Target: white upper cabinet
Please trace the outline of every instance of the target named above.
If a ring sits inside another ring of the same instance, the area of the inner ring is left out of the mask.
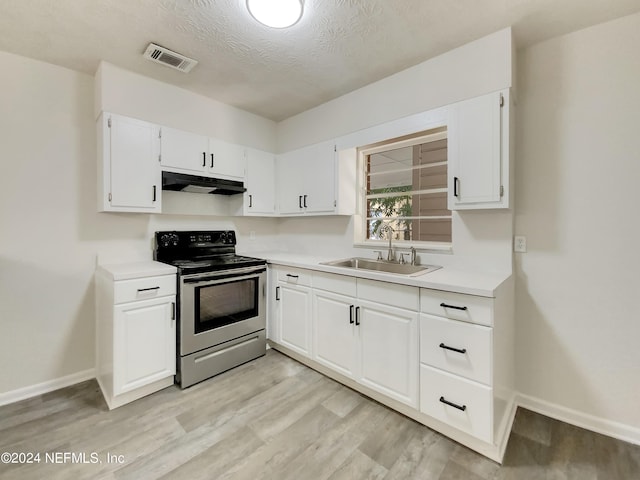
[[[324,142],[280,155],[277,159],[278,199],[280,214],[326,214],[335,213],[337,206],[335,188],[336,190],[336,159],[335,144],[331,142]]]
[[[246,179],[245,186],[247,190],[244,195],[244,215],[274,215],[276,202],[275,193],[275,155],[267,152],[248,148],[246,153],[247,164]]]
[[[448,205],[451,210],[509,208],[509,117],[509,90],[504,90],[457,103],[449,107],[448,137],[449,167],[450,171],[448,183]]]
[[[204,173],[209,164],[207,156],[209,148],[208,137],[188,132],[167,127],[162,127],[161,134],[161,166],[165,169],[200,175]]]
[[[150,123],[119,115],[103,112],[97,122],[98,136],[99,162],[98,201],[99,211],[156,213],[161,211],[161,172],[158,160],[160,146],[159,127]]]
[[[230,179],[243,180],[245,171],[245,156],[244,147],[205,136],[167,127],[161,127],[161,165],[164,170],[207,176],[215,176]]]
[[[246,164],[245,151],[244,147],[212,138],[208,138],[208,172],[213,175],[241,181],[244,180]]]

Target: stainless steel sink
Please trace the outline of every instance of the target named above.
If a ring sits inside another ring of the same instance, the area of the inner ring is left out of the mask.
[[[431,272],[441,268],[440,266],[426,265],[417,265],[403,264],[392,262],[355,257],[351,258],[320,263],[323,265],[347,268],[353,269],[374,271],[409,276],[413,277]]]

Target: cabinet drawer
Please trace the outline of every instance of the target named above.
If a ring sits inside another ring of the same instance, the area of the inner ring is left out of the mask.
[[[420,319],[420,362],[452,373],[492,386],[491,366],[492,352],[492,329],[485,326],[477,325],[421,314]]]
[[[176,275],[165,275],[163,276],[157,276],[128,280],[123,280],[114,282],[114,304],[118,304],[132,301],[152,299],[158,297],[176,294]]]
[[[367,300],[381,304],[402,308],[415,311],[419,310],[419,288],[407,286],[391,283],[357,278],[357,295],[359,299]]]
[[[421,412],[431,416],[451,426],[489,443],[493,443],[493,406],[492,389],[488,387],[454,375],[424,365],[420,365],[420,408]]]
[[[356,278],[347,276],[320,272],[313,272],[313,288],[332,292],[348,296],[355,297],[357,292],[356,287]]]
[[[484,297],[426,289],[421,289],[420,296],[421,311],[423,312],[457,320],[491,326],[493,325],[493,298]]]
[[[308,270],[286,267],[278,267],[276,271],[277,271],[277,280],[295,285],[308,286],[310,287],[312,284],[312,272]]]

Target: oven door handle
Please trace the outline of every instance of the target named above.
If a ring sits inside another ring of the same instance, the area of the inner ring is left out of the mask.
[[[263,270],[248,272],[245,274],[232,273],[228,272],[223,275],[208,275],[204,277],[186,278],[182,277],[182,283],[191,287],[196,287],[206,285],[212,285],[224,283],[228,283],[230,281],[239,281],[248,279],[259,278],[267,269],[261,269]]]

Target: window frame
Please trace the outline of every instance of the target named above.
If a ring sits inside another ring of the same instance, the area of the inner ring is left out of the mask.
[[[448,138],[447,126],[442,126],[413,134],[368,145],[357,148],[357,161],[356,180],[357,184],[356,213],[354,221],[354,247],[373,248],[381,249],[388,248],[388,240],[369,240],[366,235],[367,229],[367,171],[366,158],[370,155],[396,149],[415,146],[420,144],[433,142]],[[392,245],[402,248],[413,247],[421,251],[431,251],[435,253],[451,253],[453,242],[453,211],[452,214],[452,237],[451,242],[393,240]],[[446,188],[439,189],[448,194],[448,184]],[[448,157],[446,167],[450,167]]]

